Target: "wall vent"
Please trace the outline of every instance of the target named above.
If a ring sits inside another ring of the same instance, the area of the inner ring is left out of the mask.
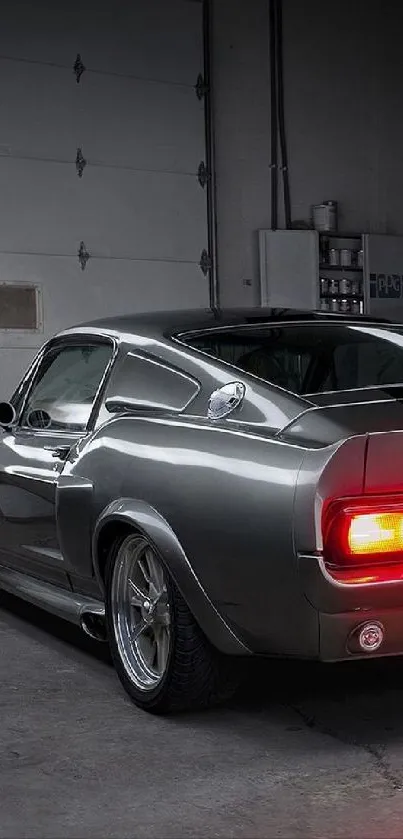
[[[13,284],[0,284],[0,330],[37,330],[39,326],[38,305],[38,294],[36,286],[31,285]]]

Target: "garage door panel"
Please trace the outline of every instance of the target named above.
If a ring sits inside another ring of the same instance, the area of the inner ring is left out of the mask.
[[[89,68],[139,76],[143,78],[158,79],[176,83],[195,84],[198,73],[202,70],[203,54],[202,45],[201,4],[182,0],[148,0],[144,2],[131,2],[102,3],[97,16],[96,39],[94,35],[94,21],[90,21],[87,27],[87,36],[83,41],[83,60],[87,62]]]
[[[83,320],[106,316],[152,311],[177,310],[190,308],[207,307],[209,294],[208,281],[197,265],[165,263],[135,262],[124,260],[113,261],[97,259],[90,259],[84,273],[76,273],[71,289],[79,296],[81,313]],[[67,322],[67,312],[61,312],[65,303],[65,291],[61,288],[59,294],[52,291],[52,311],[54,317]],[[77,320],[77,310],[71,319]]]
[[[90,161],[145,169],[196,173],[200,162],[204,157],[204,108],[192,88],[145,83],[131,79],[112,77],[102,77],[92,74],[78,90],[79,108],[79,134],[84,156]]]
[[[159,310],[184,309],[195,306],[206,307],[208,303],[208,280],[197,265],[188,264],[160,263],[125,260],[114,260],[91,258],[83,272],[74,257],[46,257],[30,255],[0,254],[0,282],[31,284],[40,288],[45,328],[38,332],[0,331],[0,342],[2,347],[24,349],[32,353],[55,332],[76,323],[109,315]],[[1,348],[0,350],[0,385],[2,379]]]
[[[88,166],[83,180],[78,179],[73,166],[0,158],[0,251],[8,251],[59,254],[73,254],[82,238],[92,253],[110,257],[130,257],[148,259],[198,260],[205,243],[205,194],[195,177],[137,172]]]
[[[194,84],[202,65],[201,4],[180,0],[106,0],[70,0],[62,3],[51,0],[13,0],[2,12],[2,21],[0,29],[0,54],[20,59],[73,66],[76,55],[80,53],[87,68],[101,72],[137,75],[143,78],[157,78],[167,82]]]
[[[30,64],[0,59],[0,106],[2,114],[8,114],[0,132],[0,153],[21,156],[74,160],[79,139],[78,115],[79,111],[78,89],[72,82],[71,74],[68,69],[37,64]]]
[[[74,243],[80,240],[80,233],[82,229],[82,215],[80,211],[80,183],[75,173],[74,162],[70,165],[32,160],[22,160],[0,157],[0,251],[69,254],[74,252]]]
[[[52,323],[55,330],[60,330],[78,322],[109,316],[148,311],[178,310],[193,307],[206,307],[208,303],[208,281],[198,266],[183,264],[135,262],[128,260],[110,260],[91,258],[83,273],[74,260],[62,260],[50,258],[47,265],[42,265],[42,292],[45,323]]]
[[[88,168],[86,189],[82,195],[82,230],[90,251],[98,255],[152,259],[187,260],[198,261],[202,250],[206,245],[206,196],[195,177],[104,169]]]
[[[159,169],[167,171],[196,172],[204,153],[203,131],[204,111],[192,87],[170,86],[111,76],[89,75],[85,86],[78,87],[72,80],[70,72],[65,68],[6,61],[0,58],[0,107],[7,117],[0,136],[0,154],[75,161],[77,146],[82,147],[86,157],[94,162],[145,169]]]

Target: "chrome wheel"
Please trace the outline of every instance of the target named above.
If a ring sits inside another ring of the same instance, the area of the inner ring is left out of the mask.
[[[153,691],[162,680],[167,668],[171,644],[170,613],[168,592],[164,570],[154,551],[144,537],[137,535],[131,535],[123,541],[116,557],[111,580],[111,607],[113,628],[117,646],[121,660],[127,675],[137,688],[143,691]]]

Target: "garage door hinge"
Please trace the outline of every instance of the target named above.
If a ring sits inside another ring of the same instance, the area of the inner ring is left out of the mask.
[[[75,62],[73,66],[73,70],[76,77],[77,84],[79,83],[82,75],[86,69],[86,68],[82,61],[81,56],[78,52]]]
[[[205,248],[202,252],[200,261],[199,265],[202,271],[205,276],[208,274],[212,267],[212,261],[206,249]]]
[[[205,81],[202,75],[203,74],[199,74],[195,87],[196,94],[199,100],[202,100],[209,90],[208,85],[206,85]]]
[[[90,258],[90,254],[87,250],[84,242],[82,240],[78,251],[78,259],[82,270],[84,270],[88,261]]]
[[[82,148],[78,146],[77,150],[76,159],[75,161],[77,173],[80,178],[81,178],[85,167],[87,164],[87,162],[82,153]]]
[[[207,167],[206,166],[204,161],[201,161],[201,162],[198,168],[198,179],[199,183],[202,188],[206,188],[205,187],[210,177],[210,173]]]

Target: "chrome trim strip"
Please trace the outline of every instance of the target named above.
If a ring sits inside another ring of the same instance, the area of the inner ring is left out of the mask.
[[[321,572],[328,583],[332,585],[335,588],[343,590],[372,589],[377,588],[401,586],[403,585],[403,579],[399,578],[382,581],[377,581],[353,583],[345,583],[334,578],[328,572],[322,555],[318,555],[305,553],[298,553],[298,559],[306,559],[317,562]]]

